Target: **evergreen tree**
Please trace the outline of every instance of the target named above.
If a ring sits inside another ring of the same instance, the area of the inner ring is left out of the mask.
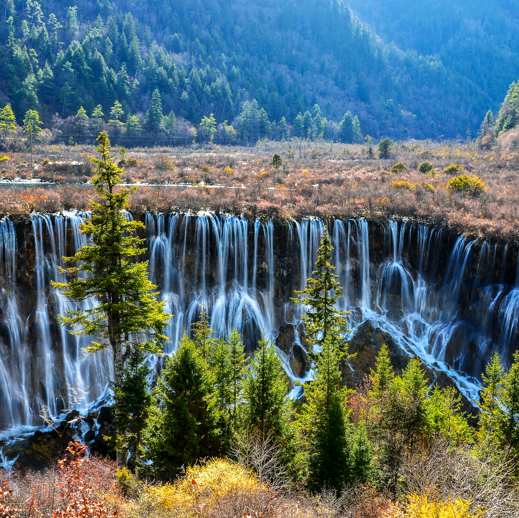
[[[347,345],[345,335],[348,331],[345,317],[349,312],[340,311],[336,309],[336,304],[342,293],[342,287],[337,280],[338,276],[333,273],[335,267],[331,265],[331,253],[333,249],[326,226],[321,240],[316,265],[316,270],[312,272],[312,277],[307,280],[307,285],[303,291],[295,291],[299,298],[291,299],[295,303],[310,307],[303,318],[310,341],[315,346],[322,347],[327,338],[331,337],[338,349],[345,353]]]
[[[240,335],[236,329],[233,329],[227,341],[229,358],[231,371],[232,411],[232,417],[234,425],[236,428],[238,407],[243,401],[244,380],[247,369],[246,368],[247,359],[244,347]]]
[[[205,306],[202,306],[202,310],[197,321],[191,325],[193,340],[199,350],[201,356],[206,362],[210,362],[214,349],[219,342],[217,338],[211,337],[214,333],[211,327]]]
[[[104,114],[102,110],[102,106],[101,105],[97,105],[94,109],[92,113],[92,117],[93,127],[96,132],[99,132],[101,128],[103,121]]]
[[[380,141],[378,146],[379,156],[380,159],[386,159],[390,158],[394,145],[394,143],[391,139],[387,138],[385,138]]]
[[[110,111],[110,118],[109,122],[110,126],[114,129],[116,133],[120,133],[124,127],[124,123],[121,121],[124,115],[124,111],[120,102],[117,99]]]
[[[88,130],[89,124],[90,122],[87,114],[85,109],[82,106],[78,111],[74,121],[74,127],[78,135],[84,135]]]
[[[33,163],[33,146],[35,142],[40,140],[40,136],[42,132],[42,128],[40,127],[44,124],[40,121],[38,112],[35,110],[30,110],[26,112],[25,117],[23,123],[23,131],[27,138],[29,145],[31,156],[31,163]]]
[[[0,110],[0,133],[5,144],[6,144],[9,133],[16,133],[16,122],[14,114],[10,106],[6,105],[3,109]]]
[[[484,388],[481,398],[481,409],[478,433],[482,449],[493,453],[499,456],[506,455],[519,465],[519,353],[514,354],[514,361],[508,373],[505,373],[498,354],[495,353],[486,368],[486,372],[483,376]]]
[[[346,393],[341,387],[341,374],[339,368],[340,355],[329,333],[322,344],[322,352],[317,358],[315,366],[316,376],[315,380],[305,385],[305,391],[306,403],[303,408],[302,423],[307,442],[309,475],[308,484],[311,489],[319,491],[326,487],[332,487],[339,493],[346,482],[351,480],[352,472],[348,440],[347,419],[344,403]]]
[[[200,458],[217,455],[220,450],[220,439],[213,407],[211,384],[207,371],[207,365],[197,352],[196,345],[186,337],[181,341],[179,350],[172,358],[167,360],[166,365],[153,396],[153,402],[150,408],[150,414],[144,436],[146,451],[146,458],[153,461],[154,468],[166,474],[175,473],[183,466],[193,465]]]
[[[145,363],[145,357],[141,349],[134,349],[129,353],[127,364],[122,373],[120,382],[113,385],[114,416],[114,428],[115,434],[114,445],[120,456],[127,463],[128,453],[131,453],[137,470],[139,463],[139,459],[142,433],[146,423],[148,407],[151,401],[151,393],[149,389],[148,377],[152,372]]]
[[[339,125],[339,135],[342,142],[347,143],[352,143],[354,139],[354,134],[353,119],[352,114],[348,111],[344,116]]]
[[[244,396],[246,407],[244,419],[245,427],[250,431],[256,433],[263,439],[270,437],[276,441],[281,441],[285,433],[288,409],[288,403],[285,397],[287,390],[287,385],[284,376],[282,363],[274,346],[270,341],[264,339],[259,341],[258,348],[255,353],[245,379]]]
[[[150,352],[157,352],[166,338],[162,333],[170,316],[163,311],[165,302],[157,302],[155,287],[147,278],[147,262],[134,260],[143,254],[143,239],[136,236],[136,231],[145,227],[142,222],[128,221],[124,212],[128,204],[128,198],[133,189],[120,188],[123,171],[116,166],[110,155],[110,143],[106,132],[102,132],[98,138],[100,158],[90,159],[97,166],[96,175],[92,178],[95,194],[101,198],[100,202],[92,201],[92,216],[81,225],[80,231],[92,239],[92,244],[81,248],[75,256],[63,258],[68,265],[66,273],[73,278],[67,283],[53,283],[53,287],[61,289],[66,296],[76,302],[94,298],[99,303],[92,308],[68,312],[66,316],[60,316],[61,324],[80,328],[73,333],[99,337],[88,350],[94,352],[110,347],[112,351],[114,378],[116,385],[120,383],[124,363],[132,348],[138,348]],[[143,342],[143,335],[148,336]]]
[[[140,132],[142,128],[138,117],[129,113],[128,112],[127,120],[125,124],[125,126],[127,133],[131,135]]]
[[[217,124],[215,119],[212,113],[211,113],[210,117],[204,117],[200,123],[200,127],[206,138],[213,142],[214,135],[217,130]]]
[[[161,96],[159,90],[155,89],[152,95],[151,103],[149,108],[146,114],[146,128],[154,134],[158,134],[163,128],[163,117]]]

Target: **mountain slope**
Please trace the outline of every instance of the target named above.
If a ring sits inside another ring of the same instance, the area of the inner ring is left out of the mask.
[[[107,120],[116,100],[125,114],[119,118],[124,122],[129,112],[137,114],[142,126],[155,88],[160,92],[163,114],[173,113],[196,125],[212,112],[217,122],[229,121],[240,131],[248,101],[255,100],[266,113],[259,116],[257,136],[281,136],[282,117],[292,124],[297,116],[319,104],[322,116],[328,119],[328,128],[323,136],[336,137],[329,121],[339,122],[347,109],[359,117],[362,132],[376,136],[430,138],[463,136],[469,126],[476,129],[493,100],[474,81],[452,73],[439,60],[381,44],[370,30],[358,22],[341,2],[316,0],[208,0],[149,0],[145,3],[135,0],[80,2],[57,0],[16,2],[4,0],[4,20],[1,26],[2,49],[0,53],[0,66],[7,72],[0,80],[1,99],[12,104],[19,121],[28,108],[40,109],[48,125],[56,112],[62,118],[73,115],[83,106],[89,116],[99,103]],[[276,124],[261,123],[261,116]]]
[[[513,0],[436,0],[432,2],[425,0],[416,0],[412,2],[405,0],[349,0],[350,5],[354,11],[362,20],[371,25],[386,42],[393,42],[404,50],[437,57],[453,75],[466,78],[473,82],[489,95],[493,102],[489,108],[496,110],[503,98],[511,82],[519,76],[519,3]]]

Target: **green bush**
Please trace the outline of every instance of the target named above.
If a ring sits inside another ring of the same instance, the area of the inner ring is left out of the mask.
[[[391,183],[392,187],[398,189],[404,189],[412,191],[416,188],[417,184],[412,183],[406,180],[401,180],[399,181],[395,181]]]
[[[406,165],[402,162],[398,162],[398,163],[393,165],[391,168],[391,172],[394,173],[402,173],[407,171],[408,169]]]
[[[463,171],[463,167],[459,165],[453,164],[452,164],[442,171],[444,172],[443,173],[451,175],[458,175]]]
[[[423,182],[421,185],[422,187],[426,192],[435,193],[436,191],[435,187],[431,184],[426,182]]]
[[[434,167],[432,163],[428,162],[422,162],[418,167],[418,171],[423,174],[427,174],[434,170]]]
[[[478,196],[484,193],[487,189],[483,181],[482,182],[478,176],[461,175],[450,179],[447,185],[447,190],[451,192],[455,192],[467,194],[471,196]]]

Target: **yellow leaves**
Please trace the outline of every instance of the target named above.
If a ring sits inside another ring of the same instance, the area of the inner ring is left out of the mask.
[[[475,514],[470,512],[470,501],[458,499],[454,501],[450,501],[439,502],[428,498],[428,495],[410,495],[408,498],[408,504],[406,512],[404,516],[407,518],[479,518],[484,513],[480,510]]]
[[[398,181],[395,181],[391,183],[392,187],[398,189],[406,189],[411,191],[415,189],[417,186],[417,184],[412,183],[407,180],[402,180]]]
[[[225,173],[229,175],[231,175],[235,172],[234,171],[231,167],[227,166],[224,170]]]
[[[151,486],[146,491],[152,499],[158,501],[165,509],[187,509],[202,505],[209,506],[221,498],[232,493],[241,492],[253,493],[262,491],[264,487],[257,478],[241,466],[226,459],[213,459],[203,465],[198,465],[187,468],[185,476],[174,484],[167,484],[160,486]]]
[[[308,170],[303,170],[302,173],[302,175],[307,176],[310,174]]]

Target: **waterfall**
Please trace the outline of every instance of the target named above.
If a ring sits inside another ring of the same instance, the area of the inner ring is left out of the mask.
[[[326,221],[334,250],[331,258],[343,289],[338,309],[350,311],[351,340],[367,321],[388,334],[408,355],[417,355],[428,365],[449,375],[467,397],[477,397],[479,374],[492,352],[497,350],[508,365],[519,341],[519,276],[516,250],[510,245],[498,246],[482,240],[464,238],[425,224],[391,221],[376,223],[361,219],[347,221],[333,220]],[[145,235],[150,277],[172,318],[165,332],[168,338],[164,351],[171,355],[204,306],[217,336],[228,336],[235,327],[241,332],[250,354],[261,336],[276,339],[284,325],[293,325],[293,342],[302,348],[299,324],[304,308],[291,302],[296,290],[302,290],[314,269],[318,246],[326,223],[316,218],[278,222],[227,215],[197,214],[146,214]],[[41,413],[61,414],[71,408],[87,409],[96,399],[104,397],[113,374],[110,353],[86,354],[89,338],[73,335],[59,325],[57,315],[79,308],[51,285],[51,281],[65,282],[63,257],[72,255],[88,242],[79,229],[85,215],[70,214],[62,215],[34,215],[26,226],[5,219],[0,222],[0,409],[0,429],[41,423]],[[290,381],[311,380],[311,371],[299,376],[292,372],[290,352],[280,351]],[[92,308],[91,301],[81,307]]]

